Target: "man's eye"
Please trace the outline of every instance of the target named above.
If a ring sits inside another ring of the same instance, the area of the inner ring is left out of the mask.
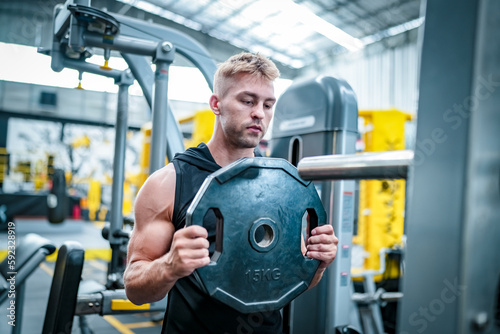
[[[252,104],[252,101],[248,100],[244,100],[243,103],[246,104]]]

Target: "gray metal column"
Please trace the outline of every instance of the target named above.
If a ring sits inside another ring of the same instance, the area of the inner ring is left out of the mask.
[[[500,108],[500,2],[492,0],[427,1],[421,64],[419,107],[414,165],[409,172],[409,193],[407,223],[407,247],[403,285],[403,297],[398,319],[399,333],[500,333],[499,291],[500,269]]]
[[[122,53],[123,58],[125,59],[131,71],[138,82],[150,107],[153,105],[153,97],[154,75],[149,61],[144,57],[130,54]],[[177,121],[168,103],[167,104],[168,107],[167,112],[167,127],[166,131],[167,135],[167,154],[169,161],[174,157],[176,153],[183,152],[185,148],[184,147],[183,137]],[[151,110],[149,110],[149,111],[151,115]]]
[[[123,186],[125,175],[126,136],[128,127],[128,111],[129,107],[128,98],[128,90],[130,85],[133,84],[133,77],[125,72],[121,78],[115,81],[119,88],[118,94],[114,152],[113,169],[112,195],[110,213],[110,230],[108,238],[112,252],[111,261],[108,267],[108,282],[117,282],[120,278],[123,268],[121,268],[122,264],[118,263],[120,258],[119,254],[122,243],[122,238],[119,234],[123,227]]]
[[[329,218],[329,223],[333,225],[335,232],[339,239],[337,256],[334,262],[328,267],[324,278],[320,284],[320,288],[324,289],[326,298],[325,333],[334,334],[336,328],[348,325],[354,325],[359,328],[356,322],[357,318],[352,318],[353,312],[357,311],[351,299],[352,290],[351,273],[351,263],[353,231],[355,195],[355,182],[351,180],[341,180],[343,181],[323,182],[325,187],[322,198],[324,203],[327,202],[325,209],[330,213]],[[335,137],[333,154],[354,154],[357,133],[343,130],[335,132]],[[357,113],[357,104],[355,110]]]
[[[169,42],[164,42],[159,48],[157,52],[155,77],[155,81],[153,101],[153,107],[151,140],[150,161],[150,168],[149,173],[151,174],[155,171],[165,166],[165,159],[167,155],[167,132],[168,110],[168,89],[169,67],[174,58],[175,52],[175,48]]]

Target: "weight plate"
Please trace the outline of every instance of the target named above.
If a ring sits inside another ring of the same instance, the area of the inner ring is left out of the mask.
[[[210,264],[194,271],[208,294],[243,313],[250,313],[280,309],[307,289],[319,265],[319,261],[305,257],[301,250],[303,227],[303,220],[308,216],[310,229],[316,226],[326,224],[326,213],[313,183],[302,180],[294,166],[284,159],[270,158],[243,158],[221,169],[207,177],[187,211],[186,219],[187,225],[203,225],[203,221],[208,212],[214,210],[216,219],[216,233],[215,250]]]

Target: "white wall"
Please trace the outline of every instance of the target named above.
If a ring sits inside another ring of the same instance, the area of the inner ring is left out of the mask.
[[[367,50],[323,61],[312,68],[307,69],[302,75],[307,76],[321,74],[343,79],[348,82],[356,93],[358,98],[358,106],[360,110],[373,110],[395,108],[416,115],[418,99],[418,79],[420,50],[415,37],[414,41],[390,48],[378,47],[378,52],[372,52],[375,47],[371,47],[371,51]]]

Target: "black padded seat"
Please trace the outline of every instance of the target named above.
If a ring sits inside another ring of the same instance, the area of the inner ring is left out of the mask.
[[[78,242],[72,241],[67,241],[60,247],[55,268],[47,306],[42,334],[63,333],[71,333],[77,300],[78,291],[84,262],[84,249]]]

